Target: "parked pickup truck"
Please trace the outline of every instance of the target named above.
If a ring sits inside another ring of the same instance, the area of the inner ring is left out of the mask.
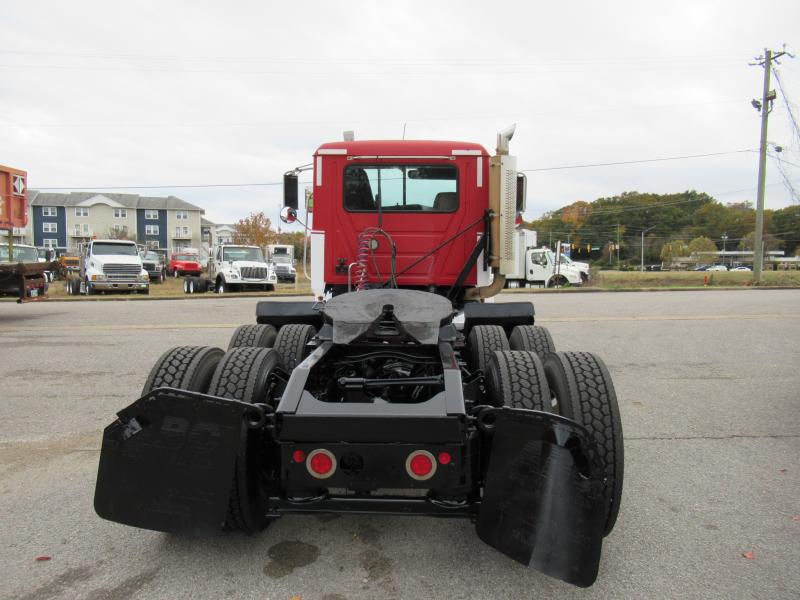
[[[81,265],[79,277],[72,277],[67,280],[67,292],[72,295],[83,294],[91,295],[99,292],[116,291],[137,292],[149,295],[150,275],[144,268],[135,242],[123,240],[95,240],[81,245]]]

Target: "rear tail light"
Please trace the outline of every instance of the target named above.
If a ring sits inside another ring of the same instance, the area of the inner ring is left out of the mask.
[[[325,449],[317,449],[310,452],[306,458],[306,466],[309,473],[314,477],[320,479],[326,479],[333,475],[336,469],[336,458],[331,452]]]
[[[437,466],[436,459],[430,452],[423,450],[417,450],[408,455],[406,462],[406,469],[409,476],[414,479],[420,481],[428,480],[435,474]]]

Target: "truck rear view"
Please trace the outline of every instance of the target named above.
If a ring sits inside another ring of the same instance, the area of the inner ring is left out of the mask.
[[[318,301],[262,301],[256,306],[256,323],[237,327],[226,350],[207,346],[178,346],[161,355],[146,378],[141,397],[122,411],[104,432],[95,497],[95,511],[105,519],[154,530],[195,533],[225,528],[259,532],[283,514],[338,513],[409,515],[471,519],[481,540],[518,562],[578,586],[590,586],[597,576],[603,539],[613,529],[620,506],[623,472],[622,430],[613,382],[602,360],[590,352],[557,352],[548,330],[535,324],[532,302],[481,302],[502,290],[506,274],[514,270],[513,234],[521,180],[508,150],[512,128],[498,135],[497,155],[491,156],[480,146],[462,142],[376,141],[323,144],[314,156],[314,218],[311,247],[312,286]],[[286,199],[298,196],[290,176]],[[282,215],[298,218],[290,201]]]

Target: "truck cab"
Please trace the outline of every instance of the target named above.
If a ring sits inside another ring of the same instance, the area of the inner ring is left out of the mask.
[[[295,249],[293,245],[286,245],[274,244],[267,247],[269,258],[274,268],[278,280],[293,283],[296,281],[296,272],[294,254]]]
[[[555,253],[546,247],[536,249],[529,249],[526,253],[526,278],[527,282],[547,287],[554,287],[567,284],[574,285],[580,285],[583,281],[580,271],[575,266],[562,262],[556,267],[556,260]]]
[[[261,289],[268,291],[273,291],[277,282],[275,271],[271,265],[266,262],[262,250],[258,246],[240,245],[221,245],[216,247],[209,259],[208,276],[214,283],[216,291],[220,293]]]
[[[144,268],[135,242],[124,240],[93,240],[81,246],[82,260],[80,274],[80,292],[91,295],[103,291],[125,291],[149,294],[150,275]]]
[[[494,272],[503,267],[506,273],[514,267],[510,242],[518,212],[524,209],[524,175],[517,172],[515,158],[506,152],[493,158],[481,144],[457,141],[398,140],[348,141],[324,143],[314,154],[313,221],[311,228],[311,267],[312,289],[316,298],[344,293],[351,289],[398,287],[466,297],[491,284]],[[485,261],[484,247],[489,239],[487,225],[491,219],[492,238],[498,240],[503,251]],[[289,172],[286,188],[296,197],[296,174]],[[514,129],[497,138],[506,145]],[[490,198],[490,179],[497,182],[492,187],[497,198]],[[504,281],[497,277],[497,286],[502,287]]]

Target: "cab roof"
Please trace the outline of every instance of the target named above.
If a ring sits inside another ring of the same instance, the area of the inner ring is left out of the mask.
[[[351,156],[452,156],[455,151],[469,151],[465,154],[474,155],[477,151],[482,156],[490,156],[482,145],[472,142],[420,140],[358,140],[356,141],[339,141],[322,144],[315,152],[315,156],[329,154],[342,154],[341,150],[346,150],[344,154]]]

